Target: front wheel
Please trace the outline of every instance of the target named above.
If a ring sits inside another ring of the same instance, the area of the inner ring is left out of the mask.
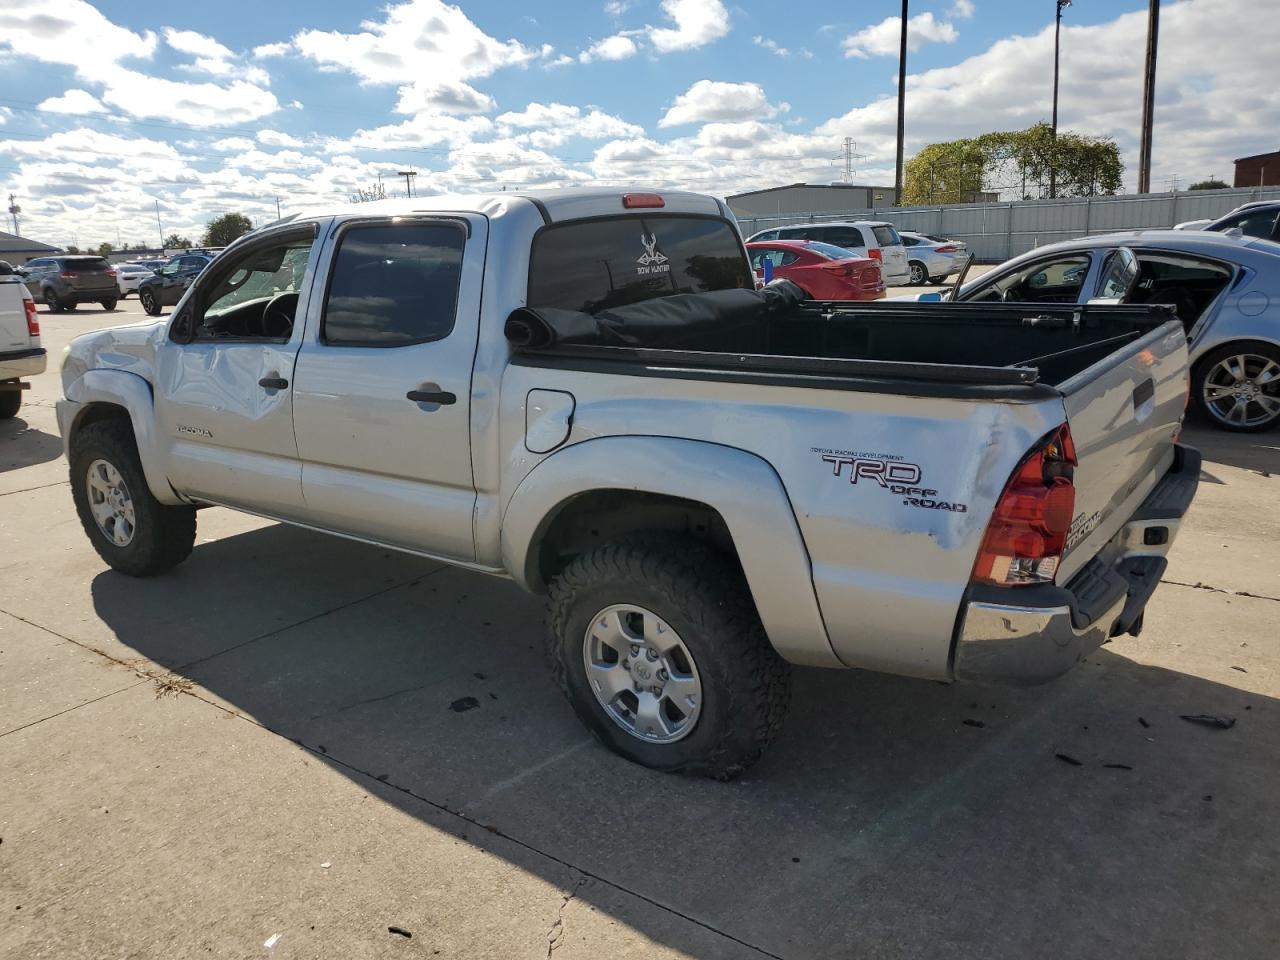
[[[193,507],[164,505],[155,499],[146,483],[131,427],[126,420],[105,420],[81,428],[72,436],[69,459],[72,494],[81,523],[95,550],[111,568],[131,576],[143,577],[165,572],[185,560],[194,546],[197,513]]]
[[[654,769],[732,779],[757,761],[782,725],[790,698],[790,669],[769,643],[740,570],[724,555],[699,541],[655,535],[627,537],[578,556],[552,584],[548,615],[548,650],[553,676],[585,726],[608,747],[625,758]]]
[[[917,286],[925,285],[929,280],[927,270],[923,263],[912,261],[910,264],[910,285]]]
[[[159,316],[161,312],[161,308],[155,295],[150,289],[142,289],[139,294],[140,303],[145,313],[151,316]]]
[[[0,381],[0,420],[9,419],[17,416],[22,404],[22,393],[18,379],[4,381]]]
[[[1197,405],[1219,428],[1235,432],[1257,432],[1275,427],[1280,420],[1280,349],[1268,344],[1255,342],[1227,344],[1210,352],[1197,364],[1192,389]]]

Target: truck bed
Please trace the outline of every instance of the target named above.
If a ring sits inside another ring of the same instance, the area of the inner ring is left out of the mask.
[[[907,385],[930,396],[977,386],[989,395],[1043,395],[1116,351],[1177,319],[1170,307],[1144,306],[954,303],[892,303],[780,302],[750,291],[724,291],[713,294],[667,297],[593,315],[564,311],[518,310],[508,322],[508,336],[518,352],[530,362],[630,364],[672,373],[681,370],[712,376],[717,371],[739,377],[820,379],[825,387],[889,390]]]

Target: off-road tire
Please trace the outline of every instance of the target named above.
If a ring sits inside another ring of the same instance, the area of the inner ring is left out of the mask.
[[[705,544],[685,537],[650,534],[625,537],[576,557],[551,584],[547,618],[547,652],[553,677],[586,727],[608,748],[632,761],[657,770],[732,779],[756,762],[781,728],[790,701],[790,667],[770,645],[741,572],[729,557]],[[591,619],[609,605],[632,602],[653,612],[675,629],[691,653],[701,678],[703,700],[695,727],[683,739],[663,744],[647,743],[620,727],[605,711],[588,684],[583,656],[584,639]]]
[[[86,534],[100,557],[115,570],[134,577],[147,577],[168,571],[186,559],[193,549],[196,530],[196,511],[193,507],[163,505],[151,494],[143,472],[134,436],[128,422],[121,418],[89,424],[77,430],[71,440],[69,457],[71,486],[76,509]],[[135,519],[135,532],[130,543],[122,547],[111,542],[101,531],[90,510],[87,479],[88,467],[96,460],[106,460],[122,475],[132,499]]]
[[[116,298],[100,301],[100,304],[105,311],[111,311],[116,309],[118,299]]]
[[[10,419],[16,417],[22,405],[22,389],[0,389],[0,420]],[[10,380],[0,382],[12,384],[17,388],[18,380]]]

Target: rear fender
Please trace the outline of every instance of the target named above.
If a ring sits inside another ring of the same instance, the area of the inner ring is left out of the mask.
[[[65,388],[68,403],[60,405],[59,420],[68,453],[71,439],[86,413],[96,404],[108,404],[124,408],[128,413],[140,457],[142,468],[151,492],[161,503],[175,505],[184,503],[170,487],[159,446],[152,391],[149,383],[135,374],[118,370],[95,369],[87,371]]]
[[[563,507],[580,494],[605,490],[635,491],[704,503],[719,513],[728,529],[764,627],[777,651],[791,662],[816,666],[843,667],[831,648],[814,589],[810,560],[786,492],[775,470],[762,458],[738,449],[705,442],[661,437],[607,437],[577,443],[545,459],[524,478],[507,504],[500,533],[504,566],[521,585],[538,593],[545,588],[539,568],[540,539]]]

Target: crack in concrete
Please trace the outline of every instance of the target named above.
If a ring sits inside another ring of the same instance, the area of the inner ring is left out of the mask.
[[[1275,602],[1280,602],[1280,598],[1241,590],[1233,590],[1217,587],[1200,582],[1190,583],[1164,579],[1162,583],[1211,592],[1223,593],[1228,595],[1259,599]]]
[[[568,906],[577,896],[578,890],[590,883],[587,877],[580,876],[569,893],[564,895],[558,910],[556,919],[546,934],[548,943],[547,947],[546,958],[550,960],[554,951],[560,946],[565,934],[564,915]]]
[[[338,707],[330,711],[312,715],[309,719],[314,720],[332,716],[361,706],[391,699],[403,694],[415,692],[422,690],[433,684],[435,679],[421,684],[358,700]]]
[[[27,488],[0,493],[0,497],[14,495],[29,492],[41,490],[57,486],[69,485],[70,480],[62,480]]]

